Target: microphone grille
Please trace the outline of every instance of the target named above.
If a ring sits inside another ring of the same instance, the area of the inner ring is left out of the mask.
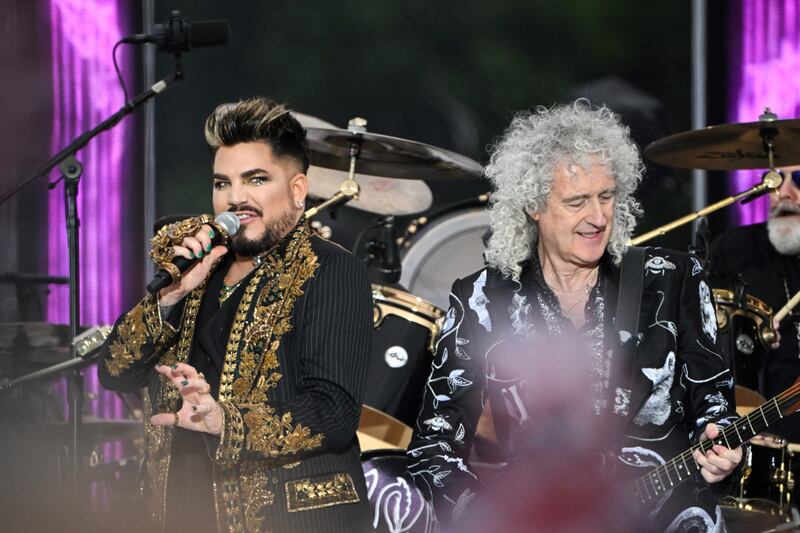
[[[226,232],[229,237],[237,233],[240,227],[240,220],[234,213],[227,211],[220,214],[215,218],[215,222],[219,224]]]
[[[200,21],[192,23],[189,30],[190,36],[189,35],[190,44],[194,47],[222,46],[227,45],[230,37],[230,27],[227,20],[221,19],[217,20]]]

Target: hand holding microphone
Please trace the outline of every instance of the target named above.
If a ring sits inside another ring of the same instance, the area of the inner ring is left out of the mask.
[[[173,305],[202,283],[218,260],[228,251],[227,246],[229,237],[238,232],[240,224],[238,217],[234,213],[224,212],[217,216],[214,221],[203,225],[192,235],[184,237],[181,243],[172,247],[174,257],[170,263],[164,263],[146,289],[151,293],[159,292],[161,305]]]

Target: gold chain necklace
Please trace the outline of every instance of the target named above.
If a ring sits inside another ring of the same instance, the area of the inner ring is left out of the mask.
[[[220,290],[219,297],[219,303],[221,304],[229,298],[231,294],[235,291],[242,282],[244,278],[243,279],[231,286],[226,285],[224,281]]]

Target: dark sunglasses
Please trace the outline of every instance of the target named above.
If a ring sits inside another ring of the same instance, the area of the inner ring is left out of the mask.
[[[795,170],[790,173],[790,177],[795,187],[800,188],[800,170]],[[783,179],[786,179],[786,176],[784,172],[780,170],[776,171],[780,174]]]

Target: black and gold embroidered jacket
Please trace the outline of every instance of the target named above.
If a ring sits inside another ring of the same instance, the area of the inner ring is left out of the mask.
[[[216,526],[205,524],[209,531],[356,531],[369,513],[356,433],[371,341],[371,292],[364,265],[342,248],[312,235],[305,224],[299,224],[240,285],[229,298],[220,303],[220,292],[229,261],[223,261],[210,277],[163,318],[156,299],[150,295],[118,320],[103,349],[99,380],[108,389],[130,392],[146,387],[146,453],[143,471],[143,492],[148,515],[165,529],[176,530],[171,517],[182,498],[200,506],[204,492],[209,495],[205,510],[216,519]],[[181,400],[177,389],[153,369],[157,363],[171,364],[177,361],[190,363],[204,374],[224,412],[224,428],[220,437],[148,424],[151,413],[176,411]],[[186,464],[199,443],[203,451],[198,464]]]

